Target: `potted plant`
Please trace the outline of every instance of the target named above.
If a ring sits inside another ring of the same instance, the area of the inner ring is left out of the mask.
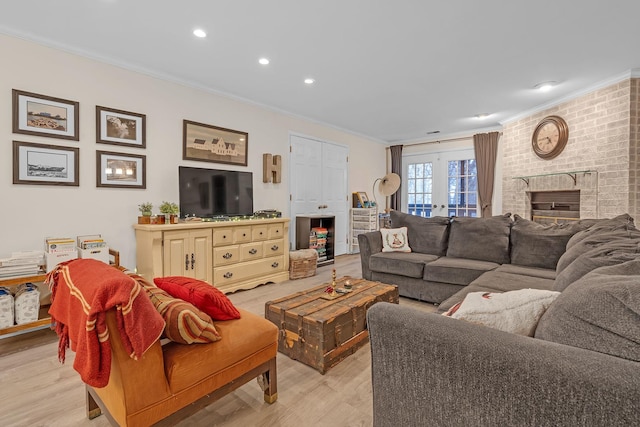
[[[163,201],[159,208],[160,212],[164,214],[167,218],[169,223],[174,224],[178,224],[179,212],[179,207],[176,203]]]
[[[138,224],[150,224],[151,222],[151,218],[153,206],[152,203],[148,202],[144,202],[139,205],[138,206],[140,213],[141,211],[141,216],[138,216]]]

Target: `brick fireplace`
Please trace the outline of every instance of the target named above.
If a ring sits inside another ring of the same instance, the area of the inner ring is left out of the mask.
[[[502,212],[516,213],[526,218],[532,218],[531,194],[542,192],[579,192],[579,218],[596,218],[611,217],[624,213],[637,217],[640,210],[640,201],[638,195],[640,188],[640,145],[639,141],[640,123],[640,78],[626,78],[619,82],[550,108],[505,124],[500,142],[502,150]],[[548,115],[559,115],[565,119],[569,127],[569,139],[565,150],[557,157],[551,160],[542,160],[535,155],[531,146],[531,136],[537,123]]]

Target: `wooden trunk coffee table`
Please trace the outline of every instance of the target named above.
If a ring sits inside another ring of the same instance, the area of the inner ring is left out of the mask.
[[[344,288],[347,280],[352,284],[351,292],[332,299],[323,299],[328,283],[275,300],[265,303],[265,317],[279,327],[280,331],[279,337],[278,350],[293,359],[309,365],[323,374],[329,369],[367,343],[369,339],[366,323],[366,310],[377,302],[399,303],[398,286],[349,277],[343,277],[336,280],[337,288]]]

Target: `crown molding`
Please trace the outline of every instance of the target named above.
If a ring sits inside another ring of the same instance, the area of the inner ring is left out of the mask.
[[[388,144],[387,141],[328,123],[302,115],[265,104],[226,92],[215,89],[186,80],[173,75],[162,73],[126,62],[117,60],[111,57],[102,56],[88,51],[71,47],[65,44],[57,43],[29,34],[13,30],[0,25],[0,33],[10,37],[16,38],[50,48],[117,67],[122,69],[169,82],[247,104],[255,106],[266,110],[320,125],[326,127],[384,145]]]

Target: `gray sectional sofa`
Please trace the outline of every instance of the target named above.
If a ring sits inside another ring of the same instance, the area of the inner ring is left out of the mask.
[[[445,301],[455,294],[476,290],[480,287],[498,291],[525,288],[550,289],[556,276],[556,265],[568,241],[575,233],[595,224],[597,220],[584,220],[552,227],[543,226],[515,215],[513,220],[510,214],[485,218],[449,218],[445,217],[423,218],[396,211],[391,211],[391,228],[407,227],[410,252],[383,252],[382,237],[379,231],[358,235],[363,278],[398,285],[400,295],[434,303],[445,303],[443,308],[449,308],[453,300]]]
[[[542,226],[516,216],[512,220],[508,215],[482,219],[452,219],[445,230],[445,219],[410,218],[401,212],[392,215],[392,227],[407,226],[411,253],[382,252],[376,232],[360,237],[363,277],[398,284],[401,295],[438,303],[441,312],[462,301],[469,292],[503,292],[526,288],[554,290],[561,292],[539,320],[533,337],[518,335],[401,305],[376,304],[367,313],[372,353],[372,377],[374,397],[374,426],[625,426],[640,425],[640,234],[627,214],[604,220],[583,220],[570,225]],[[426,241],[436,244],[437,248],[426,248]]]

